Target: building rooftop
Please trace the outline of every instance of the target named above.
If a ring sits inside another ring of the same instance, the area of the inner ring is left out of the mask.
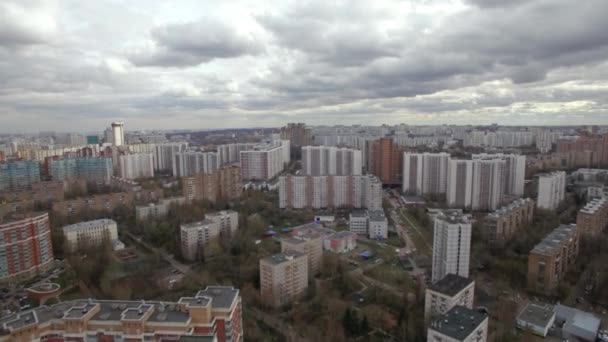
[[[276,254],[262,258],[261,260],[267,263],[270,263],[274,265],[278,265],[295,259],[300,258],[305,256],[305,254],[300,252],[294,251],[286,251],[288,252],[280,253]]]
[[[565,323],[562,330],[568,333],[584,339],[594,340],[601,325],[601,319],[590,313],[559,304],[555,306],[556,321]]]
[[[474,282],[474,280],[470,278],[465,278],[461,276],[454,274],[447,274],[446,276],[434,284],[429,287],[429,291],[430,290],[444,294],[449,296],[453,296],[457,294],[465,288]]]
[[[553,322],[555,314],[553,305],[535,302],[529,302],[524,308],[517,317],[517,320],[525,324],[530,324],[542,327],[546,327]]]
[[[209,286],[204,290],[202,290],[197,293],[197,298],[206,297],[211,298],[213,307],[222,309],[223,308],[231,308],[235,300],[239,294],[239,290],[232,287],[220,286]]]
[[[207,219],[201,220],[203,221],[194,222],[186,224],[182,224],[180,227],[183,229],[193,229],[198,228],[202,226],[210,225],[215,224],[215,222],[210,220],[206,218]]]
[[[231,210],[225,210],[216,212],[212,213],[209,213],[205,214],[207,218],[208,217],[218,217],[235,214],[239,214],[235,211]]]
[[[435,218],[435,220],[441,220],[451,224],[467,224],[471,223],[470,218],[468,215],[456,212],[448,211],[440,211]]]
[[[63,227],[63,232],[77,231],[82,230],[88,228],[104,225],[108,226],[111,225],[117,225],[116,221],[109,219],[99,219],[97,220],[82,222],[66,226]]]
[[[367,218],[368,216],[367,210],[354,210],[350,213],[350,217],[361,218]]]
[[[559,252],[563,244],[574,237],[576,233],[576,224],[570,224],[568,225],[562,224],[550,233],[533,248],[530,253],[538,254],[543,255],[553,255]]]
[[[383,210],[369,210],[368,213],[370,222],[371,221],[384,221],[387,219]]]
[[[472,310],[462,306],[455,306],[445,314],[441,316],[432,322],[430,328],[431,329],[442,334],[461,341],[465,339],[478,328],[481,323],[489,318],[487,315],[478,311]]]
[[[294,227],[293,226],[292,232],[293,230],[293,236],[298,237],[311,239],[312,238],[316,238],[320,236],[324,236],[329,235],[335,231],[326,228],[320,223],[316,222],[313,222],[306,224]]]
[[[284,242],[289,244],[296,245],[306,243],[307,239],[300,238],[296,237],[288,237],[281,239],[281,242]]]
[[[599,209],[606,205],[607,199],[603,198],[596,198],[587,203],[580,211],[581,213],[592,214],[596,213]]]

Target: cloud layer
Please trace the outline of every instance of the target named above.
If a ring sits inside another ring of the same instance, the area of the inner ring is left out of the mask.
[[[304,1],[185,1],[175,5],[157,1],[90,2],[70,1],[4,0],[0,8],[0,132],[49,130],[100,130],[115,118],[125,120],[130,129],[277,126],[295,120],[316,124],[360,123],[461,124],[608,124],[608,20],[608,2],[601,0],[574,2],[570,0],[462,0]]]

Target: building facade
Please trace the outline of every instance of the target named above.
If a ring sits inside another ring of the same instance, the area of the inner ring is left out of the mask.
[[[154,159],[152,153],[139,153],[133,154],[123,155],[119,156],[120,176],[122,178],[129,179],[146,178],[150,178],[154,177]]]
[[[155,170],[169,172],[173,171],[173,165],[174,155],[178,153],[186,151],[188,147],[188,143],[184,142],[175,142],[173,143],[169,143],[157,144],[154,146],[154,150]]]
[[[299,209],[304,208],[312,208],[316,209],[327,208],[350,207],[355,208],[382,209],[382,184],[376,177],[369,175],[364,176],[320,176],[316,177],[308,176],[284,176],[279,178],[279,207]]]
[[[471,223],[468,216],[452,213],[448,215],[441,213],[434,219],[434,232],[433,247],[432,270],[432,283],[437,282],[449,274],[455,274],[465,278],[469,278],[469,271],[471,236]]]
[[[201,221],[187,224],[182,224],[180,227],[181,247],[182,255],[186,260],[193,261],[203,258],[205,246],[213,239],[217,238],[220,233],[220,224],[207,218]]]
[[[12,314],[0,319],[0,327],[5,333],[0,335],[0,342],[58,341],[187,341],[191,338],[197,341],[242,342],[244,338],[242,316],[242,304],[239,290],[232,287],[222,286],[209,286],[190,297],[182,297],[177,302],[157,301],[135,301],[84,299],[66,301],[49,306],[44,305],[33,309]]]
[[[143,205],[138,205],[135,207],[136,221],[143,221],[149,218],[163,218],[167,216],[169,209],[172,205],[182,205],[186,203],[186,200],[184,196],[177,197],[171,197],[162,199],[157,203],[151,203]]]
[[[360,150],[345,148],[341,148],[330,146],[302,146],[302,175],[313,176],[336,175],[362,175],[362,154]]]
[[[537,206],[540,208],[550,210],[555,210],[565,197],[566,177],[566,173],[563,171],[558,171],[547,174],[541,174],[538,178],[538,185]]]
[[[85,210],[104,212],[109,213],[119,207],[133,208],[135,196],[134,192],[121,192],[119,193],[113,193],[89,196],[53,203],[52,210],[54,214],[68,217],[79,213]]]
[[[85,249],[91,247],[101,246],[105,243],[111,243],[118,240],[117,224],[114,220],[108,219],[100,219],[91,221],[83,222],[63,227],[63,235],[67,245],[68,249],[72,251],[80,249]]]
[[[115,146],[122,146],[126,144],[124,132],[124,123],[122,122],[112,122],[111,126],[112,130],[112,145]]]
[[[51,232],[48,213],[31,213],[26,215],[16,216],[15,218],[4,220],[0,220],[0,283],[15,282],[26,280],[46,271],[53,267],[54,260],[51,237]]]
[[[306,127],[305,123],[290,123],[281,129],[280,135],[281,139],[289,140],[292,146],[297,147],[311,145],[312,143],[312,134],[311,129]]]
[[[182,192],[188,203],[199,200],[207,200],[211,202],[215,202],[219,200],[234,200],[240,198],[242,193],[242,184],[241,171],[240,167],[234,165],[222,166],[219,170],[209,174],[203,173],[196,174],[192,176],[182,178]]]
[[[506,242],[513,238],[517,232],[527,224],[531,223],[533,219],[535,202],[527,197],[526,199],[519,199],[506,206],[499,209],[487,215],[484,221],[483,230],[483,234],[486,241],[493,245],[502,246]]]
[[[576,222],[577,228],[580,233],[591,236],[599,236],[601,234],[608,224],[608,198],[604,197],[596,198],[587,203],[578,213]]]
[[[400,147],[389,138],[381,138],[373,141],[371,144],[370,172],[378,177],[383,184],[400,184],[403,171],[403,153]]]
[[[411,195],[438,194],[445,194],[447,190],[448,168],[450,157],[449,153],[409,153],[405,152],[403,159],[403,193]]]
[[[475,283],[473,279],[461,277],[455,274],[449,274],[425,290],[425,319],[428,320],[444,314],[457,305],[472,309],[474,304],[474,293]]]
[[[280,140],[271,144],[257,145],[252,149],[241,151],[240,162],[242,176],[243,180],[263,181],[270,180],[284,170],[285,166],[289,164],[290,160],[290,145],[289,140]]]
[[[101,157],[99,158],[68,158],[50,161],[50,171],[52,179],[60,181],[78,179],[76,178],[84,179],[88,182],[99,184],[110,184],[111,178],[113,175],[113,163],[112,158],[107,158]]]
[[[240,152],[243,151],[249,150],[254,148],[255,144],[247,143],[234,143],[232,144],[217,145],[217,149],[218,161],[220,165],[236,164],[240,163]]]
[[[29,189],[33,183],[40,182],[40,163],[36,161],[27,160],[23,161],[18,161],[4,162],[0,163],[0,191],[11,190],[11,191]]]
[[[346,253],[351,251],[355,249],[357,245],[357,234],[353,232],[349,231],[340,231],[327,236],[324,240],[324,250],[330,251],[336,253]]]
[[[575,263],[579,250],[579,234],[575,224],[569,225],[561,225],[548,235],[530,251],[528,259],[528,278],[527,276],[528,289],[533,292],[549,295],[551,295],[561,280],[566,274],[571,265]]]
[[[238,212],[231,210],[226,210],[222,211],[206,214],[206,218],[218,224],[220,233],[234,234],[238,228],[239,224],[239,217]]]
[[[214,173],[219,167],[218,154],[215,152],[186,151],[184,152],[175,153],[173,157],[174,157],[172,170],[175,177],[180,177],[191,176],[200,173]]]
[[[308,256],[304,253],[293,251],[289,251],[270,256],[260,259],[260,276],[261,298],[264,303],[273,307],[277,308],[291,303],[304,295],[308,286]]]

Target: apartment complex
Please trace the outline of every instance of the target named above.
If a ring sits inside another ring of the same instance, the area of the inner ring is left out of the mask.
[[[240,161],[242,177],[243,180],[263,181],[270,180],[284,170],[285,166],[289,164],[290,160],[290,144],[288,140],[280,140],[269,144],[256,145],[253,149],[241,151]]]
[[[53,180],[60,180],[58,181],[71,180],[77,178],[85,179],[88,182],[99,184],[110,184],[110,181],[113,174],[113,162],[111,158],[98,157],[100,158],[68,158],[50,161],[50,173]]]
[[[180,177],[191,176],[200,173],[214,173],[219,167],[219,162],[217,152],[186,151],[175,153],[174,156],[172,169],[174,177]]]
[[[388,138],[381,138],[373,141],[371,145],[370,157],[371,161],[369,171],[380,179],[383,184],[400,184],[403,171],[403,152],[400,146],[394,143],[392,139]]]
[[[516,233],[527,224],[531,223],[533,219],[534,209],[535,204],[533,200],[527,198],[516,200],[510,204],[495,211],[487,215],[484,221],[483,230],[484,239],[493,245],[501,245],[513,238]]]
[[[313,176],[338,175],[362,175],[362,154],[360,150],[345,148],[341,148],[330,146],[302,146],[302,175]]]
[[[558,171],[546,174],[542,174],[538,176],[538,184],[537,207],[550,210],[555,210],[565,197],[566,177],[566,173],[563,171]]]
[[[8,203],[4,204],[0,204],[0,206],[6,205],[10,208],[9,212],[28,211],[33,210],[34,206],[39,203],[46,204],[63,200],[65,196],[65,188],[72,186],[68,184],[60,181],[44,181],[44,182],[31,183],[31,189],[14,191],[4,190],[6,191],[0,191],[0,198]]]
[[[472,226],[469,217],[465,215],[453,213],[446,214],[441,213],[434,219],[434,233],[433,246],[432,269],[432,283],[437,282],[449,274],[455,274],[467,278],[469,277],[469,270],[471,235]]]
[[[80,249],[84,249],[97,246],[100,246],[105,243],[113,243],[118,240],[117,224],[114,220],[108,219],[100,219],[91,221],[83,222],[63,227],[63,235],[67,245],[68,249],[72,251]]]
[[[319,231],[313,228],[308,229],[299,229],[293,236],[281,239],[281,252],[284,253],[290,251],[296,251],[307,255],[308,261],[308,273],[311,277],[315,275],[320,271],[323,255],[323,247],[324,235]]]
[[[126,179],[149,178],[154,177],[154,155],[151,153],[137,153],[135,154],[119,155],[119,161],[120,177]]]
[[[434,342],[445,341],[450,342],[488,342],[488,323],[489,319],[487,314],[479,311],[473,310],[463,306],[455,306],[445,314],[440,316],[433,320],[427,332],[427,342]]]
[[[371,175],[359,176],[320,176],[316,177],[308,176],[283,176],[279,178],[279,208],[293,208],[297,209],[306,208],[313,208],[315,209],[345,207],[375,209],[382,209],[382,183],[375,177]]]
[[[178,153],[186,151],[188,147],[188,143],[175,142],[177,143],[168,143],[158,144],[154,145],[154,154],[155,170],[164,171],[173,171],[173,165],[174,155]]]
[[[448,163],[451,156],[447,153],[409,153],[405,152],[403,159],[404,164],[403,169],[403,193],[411,195],[438,194],[445,194],[447,190]]]
[[[184,196],[177,197],[171,197],[162,199],[157,203],[151,203],[143,205],[138,205],[135,207],[136,221],[143,221],[149,218],[163,218],[167,216],[169,209],[172,205],[182,205],[186,203],[186,200]]]
[[[243,151],[249,150],[254,148],[255,144],[247,143],[235,143],[231,144],[218,145],[217,148],[218,161],[220,165],[226,165],[231,164],[240,163],[240,152]]]
[[[505,161],[500,159],[476,159],[474,160],[450,160],[448,169],[447,192],[447,202],[450,207],[458,207],[469,208],[473,210],[496,210],[504,199]]]
[[[280,135],[281,139],[289,140],[291,145],[292,146],[297,147],[311,145],[312,143],[312,133],[311,129],[306,127],[305,123],[290,123],[281,129]]]
[[[447,312],[457,305],[473,309],[474,299],[474,293],[475,283],[473,279],[461,277],[455,274],[449,274],[426,289],[425,294],[425,319],[434,318]]]
[[[232,200],[240,198],[242,191],[242,184],[241,171],[240,167],[233,165],[223,167],[212,173],[201,173],[191,176],[182,178],[182,192],[188,203],[199,200],[206,200],[211,202],[215,202],[219,200]]]
[[[576,226],[580,233],[585,235],[596,236],[600,235],[608,224],[608,198],[604,197],[596,198],[587,203],[578,213],[577,216]]]
[[[503,180],[503,194],[512,198],[521,197],[524,192],[525,171],[526,165],[526,159],[525,155],[507,154],[498,153],[494,154],[489,154],[484,153],[480,154],[472,154],[472,160],[502,160],[505,162]]]
[[[78,213],[84,210],[110,212],[119,207],[125,207],[132,208],[134,203],[135,195],[133,192],[121,192],[119,193],[113,193],[89,196],[53,203],[52,210],[54,214],[61,215],[68,217]]]
[[[529,290],[534,292],[551,295],[572,264],[574,264],[578,255],[579,247],[579,235],[576,224],[561,225],[548,235],[530,251],[528,259],[528,276],[527,281]]]
[[[176,302],[107,300],[89,299],[66,301],[49,306],[44,305],[33,309],[12,314],[0,319],[0,342],[59,341],[174,341],[193,339],[197,341],[243,342],[242,304],[239,290],[232,287],[222,286],[209,286],[190,297],[182,297]]]
[[[534,144],[535,140],[535,135],[533,132],[523,131],[473,131],[468,133],[464,136],[463,143],[464,146],[473,146],[496,147],[508,147],[529,146]]]
[[[212,239],[219,237],[221,233],[232,234],[238,227],[238,213],[234,211],[222,211],[220,212],[207,214],[205,219],[201,221],[187,224],[182,224],[180,227],[181,246],[182,256],[186,259],[192,261],[201,258],[205,247]]]
[[[53,267],[53,253],[51,237],[51,232],[48,213],[30,213],[28,214],[15,216],[6,220],[0,219],[0,283],[5,283],[26,280],[46,271]]]
[[[308,286],[308,256],[304,253],[293,251],[290,251],[270,256],[260,259],[260,277],[261,297],[263,302],[276,308],[286,305],[303,296]]]
[[[25,160],[23,161],[18,161],[4,162],[0,163],[0,191],[7,190],[20,190],[29,189],[33,183],[40,182],[40,164],[36,161]]]

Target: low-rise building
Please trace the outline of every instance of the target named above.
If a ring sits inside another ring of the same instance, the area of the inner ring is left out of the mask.
[[[483,233],[486,240],[493,245],[501,245],[513,238],[517,231],[533,220],[534,208],[534,201],[528,198],[516,200],[507,206],[501,208],[487,215],[484,222]]]
[[[324,242],[324,249],[336,253],[346,253],[355,249],[357,245],[357,234],[350,231],[341,231],[325,237]]]
[[[445,341],[448,342],[484,342],[488,341],[488,318],[487,314],[461,306],[455,306],[445,314],[440,316],[432,322],[428,329],[427,336],[427,342],[433,342]]]
[[[349,230],[354,233],[360,235],[367,235],[368,217],[367,211],[363,210],[358,210],[350,213],[349,216]]]
[[[91,247],[101,246],[105,242],[112,244],[114,241],[118,240],[117,224],[114,220],[108,219],[100,219],[91,221],[83,222],[63,227],[63,234],[69,250],[85,249]]]
[[[580,233],[592,236],[597,236],[601,234],[604,229],[608,224],[608,198],[596,198],[587,203],[578,213],[577,216],[576,226]]]
[[[349,214],[349,230],[354,233],[360,235],[366,235],[371,239],[386,239],[388,236],[388,220],[383,210],[369,210],[365,211],[354,211]]]
[[[119,193],[113,193],[96,195],[57,202],[53,204],[52,209],[53,213],[57,215],[62,215],[68,217],[85,210],[104,212],[111,212],[119,207],[133,208],[135,194],[128,192],[121,192]]]
[[[572,264],[574,264],[579,251],[579,235],[575,223],[568,225],[561,225],[549,234],[538,244],[533,248],[529,254],[528,261],[528,274],[527,281],[529,290],[534,292],[551,295]]]
[[[518,315],[516,319],[516,323],[518,328],[532,333],[539,336],[546,337],[550,329],[554,324],[556,316],[552,305],[536,302],[529,302]]]
[[[562,336],[562,340],[573,341],[583,341],[592,342],[596,341],[601,322],[600,318],[590,313],[559,304],[555,305],[555,321],[557,325],[561,327]]]
[[[219,236],[220,231],[220,227],[218,222],[207,219],[201,221],[187,224],[182,224],[180,227],[181,243],[181,249],[183,258],[190,261],[197,260],[203,256],[205,246],[213,239]]]
[[[260,277],[261,297],[263,302],[276,308],[291,303],[304,295],[308,285],[308,258],[306,254],[295,251],[289,251],[262,258],[260,261]]]
[[[151,203],[143,205],[138,205],[135,207],[136,219],[138,221],[143,221],[149,218],[162,218],[166,217],[168,212],[171,205],[181,205],[185,204],[186,200],[184,196],[177,197],[171,197],[162,199],[157,203]]]
[[[242,304],[239,290],[232,287],[222,286],[209,286],[190,297],[183,297],[176,302],[158,301],[138,301],[83,299],[71,300],[48,306],[44,305],[33,309],[11,314],[0,319],[0,342],[59,341],[69,340],[86,341],[125,341],[129,340],[180,341],[184,338],[194,338],[194,341],[243,342]]]
[[[449,274],[426,289],[425,298],[425,319],[433,318],[444,314],[457,305],[463,306],[472,309],[474,301],[474,291],[475,283],[473,279],[469,278],[465,278],[455,274]]]

